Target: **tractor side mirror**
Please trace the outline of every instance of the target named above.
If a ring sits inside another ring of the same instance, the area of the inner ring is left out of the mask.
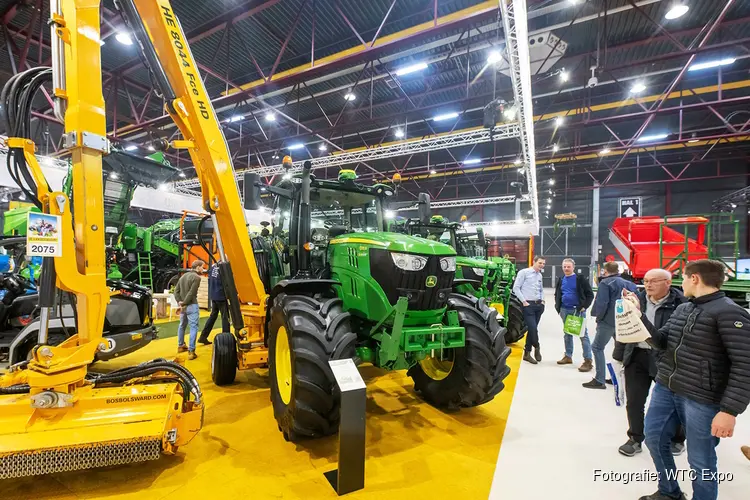
[[[257,210],[262,206],[261,197],[260,177],[257,173],[247,172],[244,175],[243,189],[244,199],[244,208],[248,210]]]
[[[430,198],[429,194],[425,193],[419,193],[418,198],[418,211],[420,222],[425,225],[430,223],[431,212],[430,203]]]
[[[478,227],[476,231],[477,231],[477,236],[479,245],[482,249],[486,247],[486,240],[483,229],[484,228]]]

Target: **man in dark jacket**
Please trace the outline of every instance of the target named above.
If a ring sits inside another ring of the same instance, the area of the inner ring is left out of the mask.
[[[206,346],[211,344],[208,338],[218,316],[221,312],[222,322],[222,332],[230,332],[230,325],[227,300],[224,291],[220,276],[219,268],[218,264],[214,264],[210,269],[208,278],[209,298],[212,304],[211,313],[204,326],[198,341]]]
[[[670,448],[670,442],[680,424],[685,426],[694,500],[714,500],[718,498],[717,458],[715,449],[721,438],[732,437],[737,415],[743,413],[750,402],[750,314],[719,291],[725,279],[724,265],[719,261],[701,260],[688,263],[684,268],[682,285],[685,295],[690,301],[677,307],[665,326],[657,330],[648,320],[646,313],[642,310],[642,320],[653,336],[649,341],[652,346],[665,351],[659,362],[655,386],[646,416],[645,428],[646,442],[659,475],[659,490],[652,495],[641,497],[641,500],[664,500],[685,498],[675,477],[676,467]]]
[[[564,275],[557,280],[555,288],[555,307],[564,323],[568,315],[578,315],[584,318],[583,332],[580,338],[585,362],[577,369],[582,372],[593,370],[591,344],[585,323],[586,311],[593,301],[594,295],[589,280],[580,274],[575,274],[575,261],[570,258],[565,258],[562,264],[562,268]],[[572,364],[574,346],[573,335],[564,334],[565,353],[563,358],[556,363],[560,365]]]
[[[619,275],[619,265],[615,262],[606,262],[603,267],[605,275],[600,281],[592,313],[596,317],[597,325],[597,332],[592,347],[595,363],[595,377],[589,382],[581,384],[586,388],[595,389],[606,389],[605,381],[606,359],[604,350],[609,342],[615,335],[615,302],[622,297],[622,291],[627,290],[634,292],[638,289],[632,282],[625,280]]]
[[[644,439],[644,420],[645,406],[652,383],[656,378],[658,357],[662,351],[655,350],[646,342],[624,344],[616,341],[613,358],[624,365],[627,415],[629,424],[628,441],[618,449],[620,454],[631,457],[641,452]],[[640,310],[645,311],[648,319],[657,329],[665,325],[677,307],[687,301],[681,292],[672,286],[672,273],[663,269],[652,269],[646,273],[643,282],[645,290],[637,293],[640,303]],[[681,425],[678,432],[671,442],[672,455],[681,455],[685,448],[684,444],[685,438],[683,429]]]

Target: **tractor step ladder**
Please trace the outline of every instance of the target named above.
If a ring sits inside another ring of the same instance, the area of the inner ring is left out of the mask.
[[[153,290],[153,278],[151,260],[151,254],[148,252],[139,252],[137,256],[138,260],[138,272],[140,285]]]

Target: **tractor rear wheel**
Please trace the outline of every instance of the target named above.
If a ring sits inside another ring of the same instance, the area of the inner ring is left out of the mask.
[[[505,335],[505,340],[506,344],[512,344],[521,340],[528,331],[528,326],[527,326],[523,316],[522,305],[520,301],[515,295],[511,295],[511,296],[507,313],[506,325],[507,331]]]
[[[414,381],[416,390],[429,403],[439,407],[455,408],[481,405],[493,399],[504,387],[503,381],[511,371],[506,362],[511,350],[505,344],[506,329],[500,326],[497,320],[497,311],[486,304],[485,300],[452,292],[448,300],[448,309],[457,311],[460,325],[465,328],[465,347],[444,350],[441,356],[428,357],[410,369],[408,373]]]
[[[228,332],[224,332],[216,335],[213,341],[213,347],[211,365],[212,379],[215,384],[220,386],[232,384],[235,380],[237,369],[237,355],[236,340],[233,334]]]
[[[274,416],[286,440],[295,441],[305,437],[318,437],[333,434],[338,430],[340,415],[340,397],[333,374],[328,364],[329,360],[353,358],[355,354],[356,335],[352,331],[350,313],[343,311],[343,301],[337,298],[321,299],[300,295],[289,295],[282,293],[275,297],[271,311],[269,346],[269,375]]]

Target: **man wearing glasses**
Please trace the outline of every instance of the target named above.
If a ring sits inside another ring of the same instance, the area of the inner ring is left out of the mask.
[[[616,342],[612,358],[623,363],[625,370],[626,407],[629,426],[627,442],[619,448],[620,454],[631,457],[641,452],[644,439],[644,414],[646,401],[652,384],[656,377],[659,353],[646,342],[627,344]],[[650,322],[658,329],[665,325],[676,308],[687,300],[679,290],[672,287],[672,274],[664,269],[653,269],[647,272],[643,280],[645,290],[637,293],[642,309]],[[681,425],[671,443],[672,454],[676,456],[684,452],[685,437],[684,430]]]

